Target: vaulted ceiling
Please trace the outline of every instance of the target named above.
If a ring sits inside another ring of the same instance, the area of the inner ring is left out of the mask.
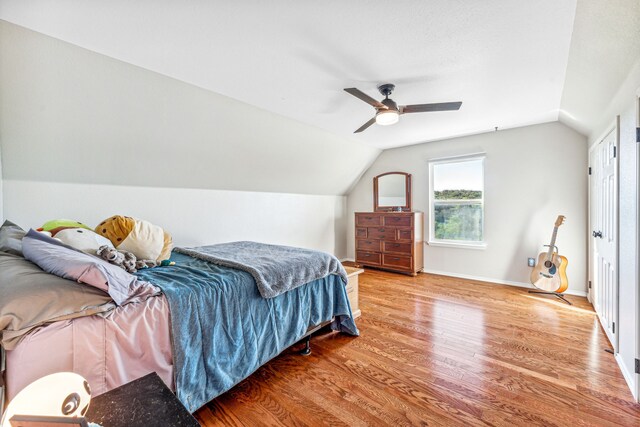
[[[172,0],[132,1],[60,0],[53,2],[38,0],[0,0],[0,18],[82,47],[124,61],[367,144],[381,149],[452,137],[561,119],[584,134],[590,133],[600,111],[640,54],[640,3],[636,0],[514,0],[346,1],[180,1]],[[461,111],[404,115],[395,126],[374,126],[359,135],[352,132],[374,115],[372,108],[341,90],[355,86],[379,100],[376,85],[388,82],[397,84],[392,98],[400,104],[463,101]]]

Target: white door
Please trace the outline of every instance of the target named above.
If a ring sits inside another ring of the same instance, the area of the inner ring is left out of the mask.
[[[618,242],[617,221],[617,206],[618,202],[617,179],[617,126],[595,146],[590,153],[590,165],[591,169],[590,182],[590,204],[591,242],[590,265],[592,285],[591,294],[592,302],[602,325],[615,351],[618,347],[617,338],[618,292],[617,246]]]

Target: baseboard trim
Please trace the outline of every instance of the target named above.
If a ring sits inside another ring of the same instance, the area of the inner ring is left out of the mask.
[[[619,353],[615,353],[615,359],[632,394],[635,400],[638,401],[640,397],[636,395],[635,391],[637,390],[634,381],[634,374],[631,374],[627,369]]]
[[[471,275],[454,273],[436,270],[423,269],[423,272],[426,273],[446,276],[492,283],[534,289],[537,289],[529,283],[512,281],[477,276]],[[587,297],[587,291],[578,291],[570,289],[564,292],[565,294],[578,296]],[[351,258],[345,258],[340,260],[342,262],[355,262],[355,260]]]
[[[424,269],[423,272],[433,274],[446,276],[492,283],[504,285],[514,286],[535,289],[530,283],[511,281],[504,280],[470,275],[447,272],[435,270]],[[584,297],[587,295],[585,291],[578,291],[570,289],[564,292],[566,294]]]

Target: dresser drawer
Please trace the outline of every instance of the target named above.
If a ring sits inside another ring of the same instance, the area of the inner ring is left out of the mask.
[[[356,262],[359,263],[374,265],[381,265],[381,253],[376,253],[361,251],[356,251]]]
[[[356,239],[356,250],[379,252],[381,251],[381,245],[382,241],[378,240],[362,240],[358,239],[357,241]]]
[[[368,229],[364,228],[357,227],[355,232],[356,238],[361,238],[365,239],[368,237],[367,234],[367,230]]]
[[[393,267],[405,269],[411,269],[412,265],[411,260],[412,260],[410,256],[405,256],[390,254],[382,254],[382,262],[383,266]]]
[[[405,226],[410,227],[412,222],[412,216],[393,216],[389,215],[383,217],[382,225],[387,226]]]
[[[371,214],[356,214],[356,226],[378,226],[382,225],[381,215]]]
[[[396,240],[396,228],[382,227],[373,228],[369,227],[367,233],[367,238],[372,239],[392,240]]]
[[[413,229],[398,229],[397,238],[399,240],[413,240],[413,233],[414,235]]]
[[[411,243],[406,243],[388,242],[384,241],[383,244],[383,252],[403,253],[404,254],[411,255],[412,245]]]

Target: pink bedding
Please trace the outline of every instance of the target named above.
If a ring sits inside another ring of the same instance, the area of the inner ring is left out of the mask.
[[[101,394],[151,372],[155,371],[173,391],[174,390],[173,365],[170,336],[169,309],[168,303],[163,294],[140,301],[117,307],[105,317],[92,316],[57,322],[38,329],[26,336],[15,349],[6,352],[6,397],[10,400],[28,384],[41,377],[55,372],[68,371],[76,372],[87,379],[94,395]]]

